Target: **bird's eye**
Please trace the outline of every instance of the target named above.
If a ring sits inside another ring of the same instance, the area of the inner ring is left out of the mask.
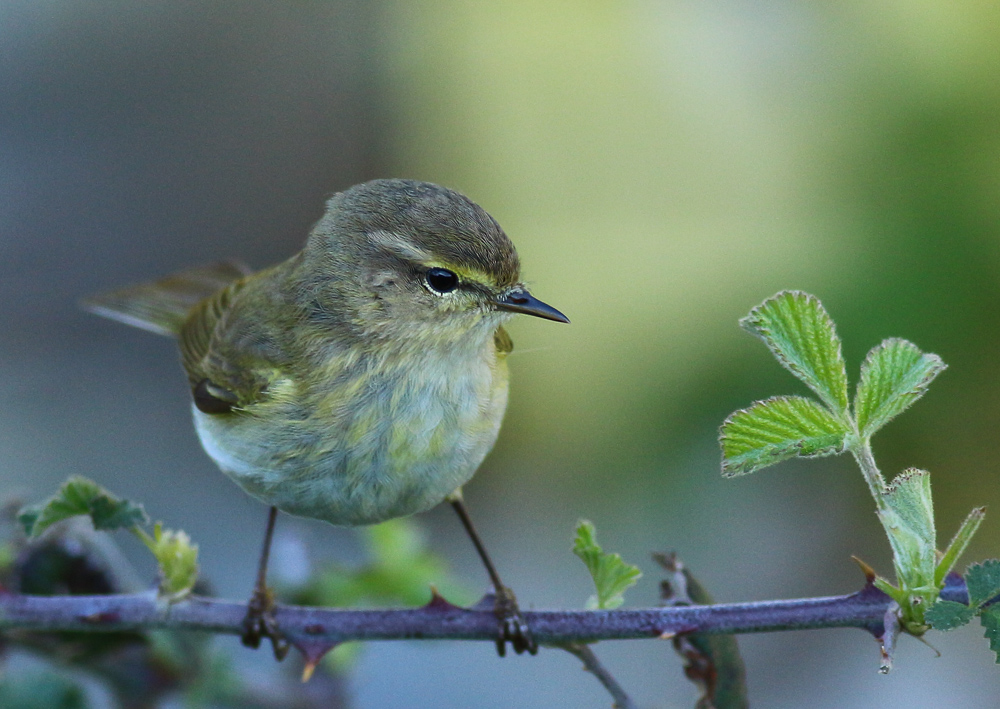
[[[459,286],[459,278],[455,273],[447,269],[436,267],[429,269],[426,273],[425,278],[427,286],[434,292],[442,295],[453,291]]]

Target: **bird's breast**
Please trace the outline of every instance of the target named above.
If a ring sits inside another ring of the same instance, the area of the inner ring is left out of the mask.
[[[203,446],[216,463],[248,493],[289,513],[347,525],[368,524],[429,509],[470,479],[496,440],[507,399],[507,371],[504,359],[494,357],[430,358],[404,364],[357,361],[352,367],[339,369],[313,383],[285,379],[270,385],[268,398],[248,409],[220,416],[194,411],[196,426]]]

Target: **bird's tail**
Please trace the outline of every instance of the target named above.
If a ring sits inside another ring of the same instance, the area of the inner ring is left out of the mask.
[[[81,302],[82,307],[90,312],[159,334],[169,336],[177,335],[193,307],[229,284],[249,274],[250,270],[244,265],[231,262],[221,262],[214,264],[182,271],[158,281],[132,286],[88,298]]]

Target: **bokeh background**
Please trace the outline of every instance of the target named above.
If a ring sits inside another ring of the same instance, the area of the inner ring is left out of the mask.
[[[877,436],[874,451],[886,474],[914,465],[932,470],[942,545],[973,505],[1000,506],[995,449],[1000,415],[997,363],[1000,261],[1000,6],[952,0],[813,2],[708,0],[465,3],[344,0],[92,0],[1,0],[0,5],[0,490],[37,500],[70,474],[84,474],[145,505],[154,518],[188,531],[200,543],[203,570],[223,597],[243,598],[250,586],[266,511],[226,480],[200,450],[189,421],[188,396],[171,342],[89,316],[75,305],[88,294],[232,256],[262,267],[295,253],[332,192],[376,176],[403,176],[439,182],[467,193],[495,216],[517,244],[533,293],[568,313],[573,323],[516,322],[511,405],[499,444],[465,495],[502,572],[527,607],[578,607],[591,592],[582,566],[568,551],[577,518],[594,520],[600,541],[647,571],[628,603],[654,605],[659,584],[650,551],[675,549],[721,602],[849,593],[863,580],[848,558],[854,553],[889,574],[890,556],[862,479],[849,459],[791,462],[744,479],[721,480],[716,435],[724,416],[758,398],[803,390],[736,321],[754,305],[782,288],[817,293],[837,322],[853,379],[866,350],[886,336],[906,337],[951,365],[923,401]],[[943,655],[904,637],[892,675],[877,676],[878,646],[861,631],[840,630],[741,637],[752,701],[761,707],[990,707],[1000,692],[1000,675],[977,627],[929,637]],[[365,648],[349,684],[356,707],[606,707],[609,698],[566,652],[500,660],[488,644],[381,643]],[[691,707],[695,695],[667,643],[631,642],[599,644],[598,652],[643,707]],[[486,587],[478,562],[449,509],[420,517],[431,543],[468,588]],[[278,547],[300,538],[335,559],[358,554],[354,533],[284,517]],[[998,555],[1000,523],[990,514],[965,561]],[[218,640],[248,672],[268,672],[270,657]],[[150,579],[154,569],[126,544]]]

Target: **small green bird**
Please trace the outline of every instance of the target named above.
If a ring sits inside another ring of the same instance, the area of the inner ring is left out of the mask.
[[[537,650],[511,592],[503,585],[472,526],[461,499],[461,491],[495,443],[507,402],[508,374],[506,359],[513,345],[502,325],[516,312],[568,323],[566,316],[531,296],[520,279],[519,259],[512,243],[491,216],[465,196],[430,183],[394,179],[370,181],[333,196],[302,251],[278,265],[253,274],[229,263],[198,269],[93,298],[84,305],[93,312],[179,339],[182,361],[192,391],[195,428],[206,452],[243,490],[271,507],[259,577],[249,609],[244,642],[255,647],[268,635],[281,656],[287,649],[273,620],[273,602],[265,585],[267,556],[276,510],[340,525],[365,525],[424,511],[447,499],[453,504],[482,558],[496,590],[500,655],[509,640],[517,652]]]

